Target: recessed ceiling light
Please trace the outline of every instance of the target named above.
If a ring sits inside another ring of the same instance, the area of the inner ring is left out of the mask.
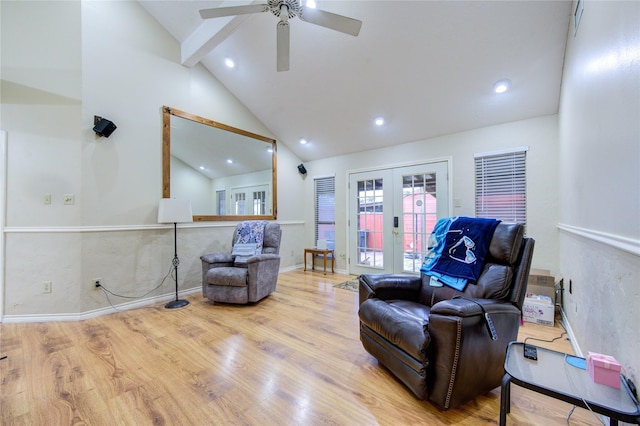
[[[309,142],[306,139],[302,138],[300,138],[299,143],[303,145],[307,144]]]
[[[383,117],[377,117],[376,119],[375,117],[374,123],[378,126],[382,126],[385,122],[385,121]]]
[[[235,66],[235,62],[230,58],[226,58],[225,61],[225,65],[229,68],[234,68]]]
[[[233,160],[232,159],[228,159],[225,161],[229,164],[232,164],[233,162]]]
[[[511,84],[510,80],[506,79],[505,80],[501,80],[495,83],[494,86],[494,92],[498,94],[503,93],[509,90]]]
[[[199,169],[204,171],[205,169],[205,167],[203,166],[199,166]]]

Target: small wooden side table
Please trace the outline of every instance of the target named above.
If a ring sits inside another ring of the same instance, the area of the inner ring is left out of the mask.
[[[305,247],[304,254],[304,271],[308,270],[307,269],[307,254],[310,253],[312,254],[312,270],[315,270],[314,255],[322,255],[324,263],[324,273],[326,276],[327,259],[328,255],[331,255],[331,272],[334,273],[334,259],[335,257],[333,249],[306,248]]]

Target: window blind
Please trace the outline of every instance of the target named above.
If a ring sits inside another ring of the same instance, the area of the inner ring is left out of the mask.
[[[315,240],[321,239],[324,240],[335,240],[335,176],[319,178],[314,179],[315,189]]]
[[[476,217],[494,218],[509,222],[514,222],[526,224],[526,151],[511,152],[485,156],[477,155],[475,159],[476,194]]]

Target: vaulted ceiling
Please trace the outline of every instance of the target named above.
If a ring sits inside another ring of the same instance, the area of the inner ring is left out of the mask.
[[[363,24],[359,35],[354,37],[293,18],[290,22],[290,71],[276,72],[276,26],[279,18],[270,13],[260,13],[232,18],[201,19],[199,9],[248,4],[252,2],[140,0],[141,5],[180,43],[185,67],[200,62],[273,132],[280,144],[284,144],[303,160],[307,161],[430,138],[497,124],[557,113],[566,40],[572,21],[571,2],[567,0],[455,1],[328,1],[316,0],[317,8],[361,20]],[[497,95],[493,90],[494,83],[507,78],[512,84],[507,92]],[[383,126],[373,124],[376,117],[385,117]],[[233,69],[224,64],[228,57],[236,63]],[[301,137],[309,141],[305,146],[299,143]]]

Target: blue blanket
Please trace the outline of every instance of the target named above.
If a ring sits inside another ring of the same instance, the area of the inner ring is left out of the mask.
[[[464,289],[467,283],[467,279],[453,277],[448,275],[436,272],[432,270],[433,267],[440,258],[445,247],[446,237],[450,227],[455,218],[443,218],[437,222],[429,238],[427,252],[425,256],[423,264],[420,270],[423,274],[431,276],[430,286],[439,286],[446,285],[460,291]]]
[[[472,282],[476,282],[481,272],[491,239],[496,228],[500,221],[492,219],[461,217],[456,217],[451,222],[444,241],[444,246],[438,258],[431,267],[432,271],[449,276],[468,280]]]

